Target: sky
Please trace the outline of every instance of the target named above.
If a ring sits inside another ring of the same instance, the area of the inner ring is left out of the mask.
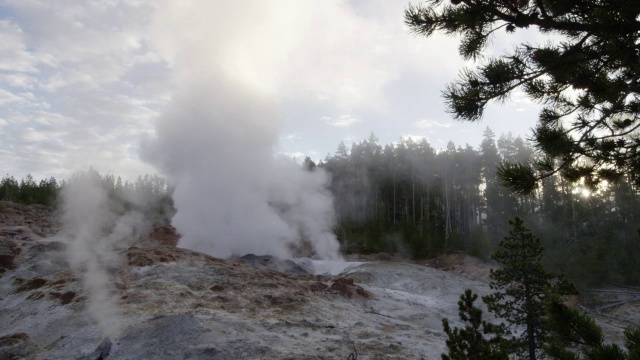
[[[141,157],[141,145],[156,136],[159,119],[172,110],[174,96],[185,73],[184,61],[215,61],[226,68],[219,70],[267,95],[275,108],[275,115],[266,116],[278,138],[270,148],[274,155],[320,160],[335,152],[341,141],[347,145],[367,139],[373,131],[382,145],[397,141],[402,137],[425,138],[435,149],[445,148],[448,141],[478,148],[485,128],[490,127],[497,135],[509,133],[527,138],[536,121],[538,106],[519,93],[506,103],[490,105],[480,123],[459,123],[447,113],[440,94],[447,84],[456,80],[461,69],[474,63],[463,61],[457,53],[458,39],[438,35],[428,38],[412,35],[405,26],[403,15],[407,0],[351,0],[246,2],[248,9],[237,6],[207,6],[213,2],[154,0],[0,0],[0,161],[3,175],[68,178],[75,172],[91,168],[132,180],[140,174],[163,172]],[[523,40],[536,41],[536,34],[498,34],[485,54],[498,55]],[[255,18],[268,13],[274,21],[263,27]],[[190,23],[191,17],[206,19],[210,13],[213,24]],[[181,42],[188,42],[195,51],[181,52]],[[210,96],[220,96],[213,85]],[[212,107],[221,101],[211,99]],[[227,124],[235,124],[231,115]]]

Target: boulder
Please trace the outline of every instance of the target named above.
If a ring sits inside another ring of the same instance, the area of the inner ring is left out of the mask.
[[[3,269],[10,270],[16,267],[15,259],[16,255],[20,253],[20,248],[17,247],[16,243],[10,240],[3,239],[5,240],[0,240],[0,268],[5,268]]]

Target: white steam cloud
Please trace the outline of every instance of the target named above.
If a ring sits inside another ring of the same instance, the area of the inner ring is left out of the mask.
[[[313,11],[308,2],[290,1],[183,1],[167,1],[158,10],[156,17],[156,46],[172,64],[177,88],[169,110],[160,117],[155,138],[143,145],[143,156],[162,170],[175,187],[173,198],[177,213],[171,221],[182,237],[179,246],[221,257],[251,253],[291,257],[298,250],[309,248],[318,256],[331,259],[339,258],[339,245],[332,231],[334,217],[331,194],[326,189],[329,179],[323,171],[306,172],[290,162],[274,158],[274,150],[278,137],[280,117],[278,110],[279,85],[287,74],[284,69],[300,41],[299,30],[306,28],[305,22]]]
[[[139,237],[147,228],[142,214],[135,211],[123,212],[108,194],[101,182],[98,172],[88,172],[75,175],[62,190],[62,217],[64,233],[58,235],[67,245],[67,256],[72,269],[82,277],[84,290],[87,296],[89,314],[94,317],[106,335],[117,335],[121,321],[114,284],[113,274],[125,260],[118,256],[117,250],[125,246],[129,240]]]

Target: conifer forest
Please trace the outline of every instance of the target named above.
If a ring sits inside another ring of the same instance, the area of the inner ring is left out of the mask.
[[[537,154],[527,141],[509,134],[497,135],[487,127],[481,145],[477,148],[448,143],[446,149],[436,149],[425,140],[417,142],[408,137],[394,144],[380,145],[373,133],[368,139],[353,144],[349,150],[342,142],[334,155],[328,155],[319,165],[332,175],[331,189],[334,195],[338,221],[336,231],[345,252],[380,252],[399,253],[411,258],[426,258],[449,252],[462,252],[487,259],[509,229],[508,220],[516,216],[522,218],[530,229],[541,238],[544,246],[546,267],[565,274],[583,285],[607,282],[631,284],[640,284],[640,274],[635,270],[640,268],[640,235],[638,229],[640,210],[640,196],[625,179],[591,188],[579,183],[570,183],[558,175],[543,179],[542,185],[530,195],[518,195],[504,187],[495,170],[504,162],[533,163]],[[307,159],[307,168],[315,166]]]

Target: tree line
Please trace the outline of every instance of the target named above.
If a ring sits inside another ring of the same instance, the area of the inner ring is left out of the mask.
[[[135,181],[130,182],[112,174],[101,174],[91,167],[87,173],[96,178],[109,195],[110,199],[119,205],[122,210],[134,209],[140,211],[150,218],[169,220],[174,213],[173,202],[171,196],[172,190],[163,177],[146,174],[137,177]],[[63,188],[71,183],[73,179],[59,181],[53,177],[36,182],[31,174],[19,181],[12,176],[7,175],[0,180],[0,200],[29,205],[34,204],[40,204],[50,206],[56,206],[59,200],[58,196]]]
[[[497,171],[503,163],[536,163],[541,155],[526,141],[507,133],[497,137],[488,127],[479,148],[457,146],[450,141],[444,150],[436,150],[424,139],[417,141],[403,137],[396,143],[381,146],[373,133],[367,140],[352,143],[350,150],[342,142],[333,156],[329,155],[317,164],[332,175],[331,190],[334,194],[337,219],[336,231],[345,252],[369,253],[382,252],[399,253],[414,258],[425,258],[448,252],[459,251],[486,258],[497,246],[500,238],[509,231],[508,220],[516,216],[525,220],[542,239],[549,255],[543,260],[551,269],[568,274],[578,282],[609,282],[640,284],[640,243],[637,232],[640,221],[640,194],[628,179],[623,177],[612,183],[602,183],[594,189],[556,174],[541,180],[541,185],[529,195],[520,195],[509,190],[498,176]],[[316,165],[307,157],[304,167],[312,170]]]
[[[12,176],[7,175],[0,180],[0,200],[9,201],[16,203],[27,204],[34,204],[53,205],[56,200],[57,194],[61,186],[55,178],[43,179],[39,182],[35,181],[32,175],[28,174],[25,178],[18,181]]]
[[[548,252],[544,260],[547,267],[566,274],[578,283],[587,285],[606,282],[640,284],[640,245],[637,232],[640,221],[640,195],[631,182],[621,177],[616,183],[600,184],[595,191],[558,175],[546,177],[531,195],[520,195],[505,188],[496,171],[505,162],[530,163],[538,161],[540,156],[527,141],[509,134],[497,136],[487,127],[479,148],[457,146],[450,141],[445,149],[437,150],[425,140],[401,139],[396,143],[381,146],[373,133],[367,140],[353,143],[349,149],[342,142],[333,156],[329,155],[316,165],[332,175],[330,189],[334,195],[337,220],[335,231],[346,253],[398,253],[410,258],[425,258],[459,250],[485,259],[497,247],[499,240],[508,230],[508,220],[516,216],[524,219],[532,230],[540,236]],[[173,212],[170,188],[162,178],[154,175],[139,176],[135,182],[129,182],[111,174],[98,175],[112,197],[127,207],[134,207],[167,219]],[[19,181],[7,175],[0,182],[0,199],[21,203],[55,204],[56,195],[67,182],[51,178],[37,183],[30,175]],[[312,170],[317,166],[307,157],[304,168]]]

